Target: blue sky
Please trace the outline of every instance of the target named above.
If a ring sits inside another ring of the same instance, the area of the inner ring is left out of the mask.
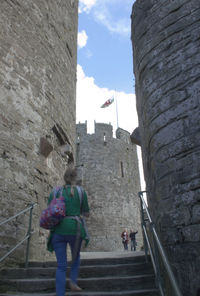
[[[78,62],[84,69],[85,75],[95,77],[95,83],[101,87],[106,87],[114,89],[117,91],[125,91],[129,93],[134,93],[132,50],[130,36],[130,16],[133,1],[127,0],[119,1],[117,0],[113,1],[100,1],[101,4],[96,3],[87,14],[86,12],[79,13],[79,32],[84,31],[86,32],[88,37],[87,45],[78,51]]]
[[[94,133],[94,121],[101,123],[110,123],[113,127],[113,136],[115,136],[115,132],[118,127],[122,128],[131,133],[138,125],[138,121],[136,109],[136,104],[134,83],[133,64],[131,37],[131,21],[130,17],[134,0],[79,0],[79,16],[78,39],[77,83],[77,93],[76,116],[77,122],[87,122],[88,133]],[[137,146],[141,179],[141,189],[145,189],[143,174],[140,148]],[[103,103],[112,97],[114,95],[114,103],[106,108],[99,108]]]
[[[87,119],[88,127],[88,132],[93,132],[94,120],[97,122],[110,123],[113,125],[114,134],[117,127],[121,127],[131,133],[138,124],[135,103],[135,97],[132,50],[131,37],[131,21],[130,17],[132,8],[134,1],[128,0],[79,0],[79,16],[78,39],[78,54],[77,77],[77,122],[85,122]],[[107,108],[103,109],[99,107],[114,94],[115,102]],[[118,125],[117,120],[116,113],[118,113]]]

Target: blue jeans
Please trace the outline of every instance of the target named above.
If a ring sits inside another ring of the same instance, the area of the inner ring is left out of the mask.
[[[137,245],[136,240],[131,240],[131,252],[134,248],[134,251],[136,251],[136,247]]]
[[[128,250],[128,242],[126,241],[123,242],[124,248],[124,250]]]
[[[56,281],[56,295],[59,296],[65,296],[66,282],[67,260],[67,253],[66,251],[68,242],[72,253],[75,244],[76,236],[74,235],[62,235],[54,233],[53,237],[52,238],[52,244],[55,251],[56,256],[57,260]],[[74,261],[71,267],[70,272],[70,279],[74,284],[75,282],[76,284],[79,271],[80,263],[80,255],[81,241],[80,241],[77,258]]]

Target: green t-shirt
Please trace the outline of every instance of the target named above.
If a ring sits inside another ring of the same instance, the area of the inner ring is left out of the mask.
[[[73,187],[74,191],[74,195],[71,195],[71,186],[67,185],[69,186],[64,186],[62,190],[62,196],[64,196],[66,203],[66,216],[80,216],[81,213],[85,213],[89,212],[89,209],[87,195],[85,191],[83,191],[83,195],[81,207],[80,206],[80,200],[77,188],[75,186]],[[53,249],[51,243],[50,244],[51,238],[53,233],[55,233],[63,235],[76,235],[77,229],[77,221],[73,219],[69,218],[64,218],[62,221],[51,230],[50,235],[48,241],[48,249],[49,251],[53,251]],[[89,243],[86,239],[86,233],[84,228],[82,224],[81,225],[81,238],[86,240],[86,243]],[[53,198],[53,192],[51,192],[51,193],[48,200],[48,204],[50,203]],[[55,197],[59,197],[60,193],[60,191],[59,191]]]

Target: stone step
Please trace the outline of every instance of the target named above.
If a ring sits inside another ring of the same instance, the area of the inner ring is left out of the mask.
[[[134,290],[129,291],[125,290],[121,291],[114,291],[106,292],[108,291],[103,292],[101,291],[91,292],[87,291],[77,292],[73,292],[67,291],[67,295],[70,296],[76,295],[85,296],[159,296],[157,289],[141,289],[132,291]],[[17,293],[5,294],[1,294],[0,292],[0,296],[55,296],[55,292],[53,293],[19,293],[15,292]]]
[[[101,258],[85,259],[81,259],[81,266],[88,265],[104,265],[117,264],[134,263],[141,262],[145,263],[145,258],[142,254],[141,256],[126,257],[112,258]],[[57,265],[56,261],[43,262],[39,262],[35,261],[33,262],[29,262],[29,267],[56,267]],[[25,266],[21,264],[20,267],[24,267]],[[70,262],[69,263],[70,265]]]
[[[135,252],[133,256],[122,254],[121,257],[113,258],[108,257],[104,258],[95,258],[94,254],[88,259],[81,259],[81,265],[78,283],[84,290],[80,292],[71,292],[67,287],[66,291],[67,295],[96,296],[115,296],[119,295],[136,296],[159,296],[157,289],[155,287],[155,278],[153,272],[152,265],[145,262],[145,257]],[[55,296],[55,275],[57,262],[30,262],[29,268],[11,268],[0,270],[0,296]],[[68,274],[66,279],[69,279]]]
[[[78,284],[84,289],[88,291],[121,291],[126,287],[126,290],[146,288],[146,289],[150,289],[155,288],[154,279],[154,275],[150,274],[149,275],[129,276],[117,276],[95,277],[87,279],[79,279]],[[38,279],[16,279],[0,280],[1,290],[3,292],[7,291],[27,292],[25,293],[36,292],[50,292],[55,290],[55,276],[54,278],[42,279],[44,278]]]
[[[81,278],[85,278],[93,276],[94,274],[98,277],[102,277],[112,275],[120,275],[122,276],[130,274],[133,275],[145,274],[149,274],[153,273],[152,265],[149,263],[137,262],[139,263],[132,263],[105,265],[81,265],[79,275]],[[0,279],[12,279],[33,278],[43,278],[54,277],[56,272],[56,267],[47,267],[49,268],[41,267],[33,267],[29,268],[14,268],[2,269],[0,272]],[[67,275],[70,273],[68,268]]]

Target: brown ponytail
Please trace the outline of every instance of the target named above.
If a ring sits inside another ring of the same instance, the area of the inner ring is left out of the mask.
[[[65,171],[64,178],[65,185],[71,185],[70,194],[72,196],[74,196],[74,188],[73,183],[74,185],[76,180],[77,174],[77,172],[75,168],[69,168]]]

